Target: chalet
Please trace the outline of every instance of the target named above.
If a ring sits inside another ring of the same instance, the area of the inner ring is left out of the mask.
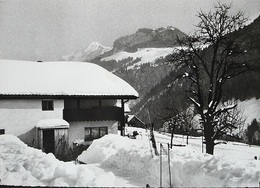
[[[128,83],[99,66],[91,63],[75,62],[36,62],[22,61],[0,60],[0,133],[16,135],[23,141],[30,146],[42,149],[46,152],[51,152],[57,155],[63,152],[63,147],[72,147],[74,142],[80,140],[87,143],[106,134],[111,133],[117,134],[118,128],[124,135],[125,117],[125,102],[138,98],[138,93]]]

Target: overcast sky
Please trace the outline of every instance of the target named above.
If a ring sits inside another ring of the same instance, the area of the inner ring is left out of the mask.
[[[171,25],[178,28],[187,34],[193,32],[194,26],[198,21],[196,14],[201,9],[207,13],[217,1],[213,0],[0,0],[0,59],[37,60],[50,61],[59,59],[64,55],[86,48],[91,42],[98,42],[106,46],[112,46],[115,39],[133,33],[140,28],[146,27],[151,28],[165,27]],[[253,21],[260,13],[260,0],[234,0],[232,4],[232,11],[236,12],[241,10]],[[233,1],[222,1],[228,3]]]

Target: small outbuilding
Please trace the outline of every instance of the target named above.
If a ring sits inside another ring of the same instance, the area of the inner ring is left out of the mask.
[[[146,128],[146,124],[144,122],[134,115],[128,115],[127,122],[128,126],[133,127]]]

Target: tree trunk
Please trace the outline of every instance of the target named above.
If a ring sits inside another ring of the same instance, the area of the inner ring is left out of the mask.
[[[174,132],[173,134],[174,130],[172,127],[171,134],[171,150],[172,148],[173,144],[173,140]]]
[[[174,133],[175,125],[173,125],[171,129],[171,150],[173,145],[173,141]]]
[[[213,155],[214,153],[214,147],[215,145],[213,140],[209,140],[207,141],[206,139],[206,153]]]
[[[206,148],[206,153],[213,155],[214,153],[214,145],[215,147],[214,140],[212,138],[214,134],[213,126],[211,122],[213,121],[209,120],[204,124],[204,133]]]

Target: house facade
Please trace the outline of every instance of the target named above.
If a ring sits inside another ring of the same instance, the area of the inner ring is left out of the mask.
[[[0,132],[17,136],[28,145],[41,149],[47,153],[51,152],[57,155],[64,152],[63,148],[72,148],[75,143],[89,144],[95,139],[99,138],[106,134],[117,134],[119,129],[122,135],[124,134],[125,114],[125,102],[138,98],[138,93],[127,83],[118,77],[95,64],[76,62],[36,62],[20,61],[0,60]]]

